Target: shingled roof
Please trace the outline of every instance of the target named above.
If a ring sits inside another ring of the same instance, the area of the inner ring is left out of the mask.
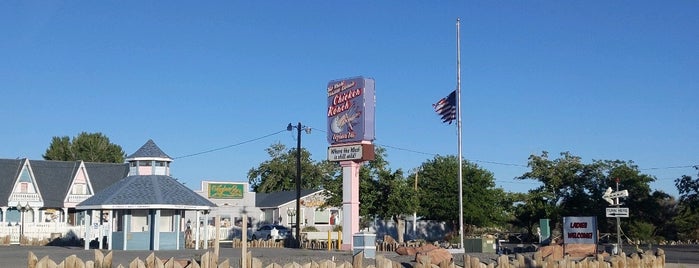
[[[30,161],[31,168],[42,198],[44,203],[44,207],[57,207],[59,208],[64,206],[63,202],[66,197],[72,181],[80,165],[80,161]]]
[[[92,186],[95,193],[99,193],[109,186],[118,181],[128,176],[129,170],[129,165],[125,163],[121,164],[111,163],[102,163],[86,162],[85,165]]]
[[[10,195],[20,171],[25,163],[25,161],[29,161],[35,182],[40,192],[44,207],[50,207],[57,208],[64,207],[64,200],[68,194],[71,185],[81,164],[81,161],[55,161],[20,159],[0,159],[0,206],[7,206]],[[127,164],[101,163],[90,163],[84,162],[94,192],[98,192],[106,187],[128,175],[129,168]]]
[[[156,145],[152,139],[149,139],[146,143],[135,152],[127,157],[127,159],[140,158],[147,158],[151,157],[156,158],[171,158],[166,154]]]
[[[24,160],[14,159],[0,159],[0,206],[8,206],[8,200],[13,189],[15,181],[18,175],[18,173]]]
[[[154,208],[175,209],[209,209],[216,206],[215,204],[188,188],[171,177],[162,175],[136,175],[127,177],[114,184],[77,205],[76,208],[80,210],[87,209],[127,209],[131,208],[140,209]]]

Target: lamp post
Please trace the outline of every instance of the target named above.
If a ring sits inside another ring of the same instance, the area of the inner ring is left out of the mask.
[[[297,126],[293,126],[290,122],[287,127],[287,131],[292,131],[295,127],[297,130],[297,135],[296,166],[296,177],[295,181],[296,191],[296,214],[295,241],[295,245],[300,248],[300,221],[301,223],[300,214],[300,207],[301,185],[301,129],[305,130],[308,135],[312,129],[301,125],[300,121]]]
[[[296,214],[296,210],[289,208],[287,208],[287,213],[286,211],[289,221],[290,228],[291,227],[293,227],[294,220],[293,218]],[[293,228],[291,228],[292,230],[292,238],[293,236]]]
[[[18,202],[17,206],[16,207],[17,210],[20,211],[20,219],[21,223],[20,228],[20,244],[23,239],[24,233],[24,213],[29,210],[31,209],[29,203],[23,206]]]

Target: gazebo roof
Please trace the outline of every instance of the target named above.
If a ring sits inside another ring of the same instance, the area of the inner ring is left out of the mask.
[[[127,160],[137,158],[163,158],[172,159],[165,153],[156,145],[152,139],[150,139],[135,152],[127,157]]]
[[[129,176],[115,183],[104,190],[87,199],[76,206],[77,210],[94,209],[174,209],[197,210],[208,210],[216,206],[215,204],[188,188],[171,177],[163,175],[137,175],[133,176]]]

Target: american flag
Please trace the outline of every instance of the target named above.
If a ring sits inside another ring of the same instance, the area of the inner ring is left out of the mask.
[[[440,99],[437,103],[433,104],[436,113],[440,115],[443,123],[447,123],[451,124],[456,118],[457,107],[456,100],[456,90],[452,91],[447,97]]]

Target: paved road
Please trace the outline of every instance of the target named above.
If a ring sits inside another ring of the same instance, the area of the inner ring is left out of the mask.
[[[27,267],[28,252],[33,252],[39,259],[48,256],[53,260],[59,262],[71,255],[75,255],[83,260],[94,260],[94,250],[87,251],[80,248],[52,247],[6,246],[0,246],[0,267],[17,268]],[[330,260],[351,262],[352,257],[350,251],[335,251],[292,249],[285,248],[277,249],[265,249],[255,248],[251,250],[253,256],[263,261],[263,267],[273,262],[283,264],[292,262],[305,263],[312,261]],[[667,268],[699,268],[699,244],[690,246],[662,246],[666,254]],[[152,251],[114,251],[113,263],[115,267],[122,263],[125,267],[136,258],[144,260]],[[179,259],[196,259],[203,254],[205,250],[189,250],[176,250],[157,251],[156,256],[162,259],[174,258]],[[220,260],[229,259],[232,266],[237,267],[241,253],[241,249],[220,248]],[[390,259],[403,262],[409,262],[412,258],[405,256],[399,256],[393,252],[382,252],[378,253]],[[364,264],[374,264],[369,259]],[[631,252],[632,248],[625,248],[626,252]],[[455,256],[457,264],[461,257]]]

